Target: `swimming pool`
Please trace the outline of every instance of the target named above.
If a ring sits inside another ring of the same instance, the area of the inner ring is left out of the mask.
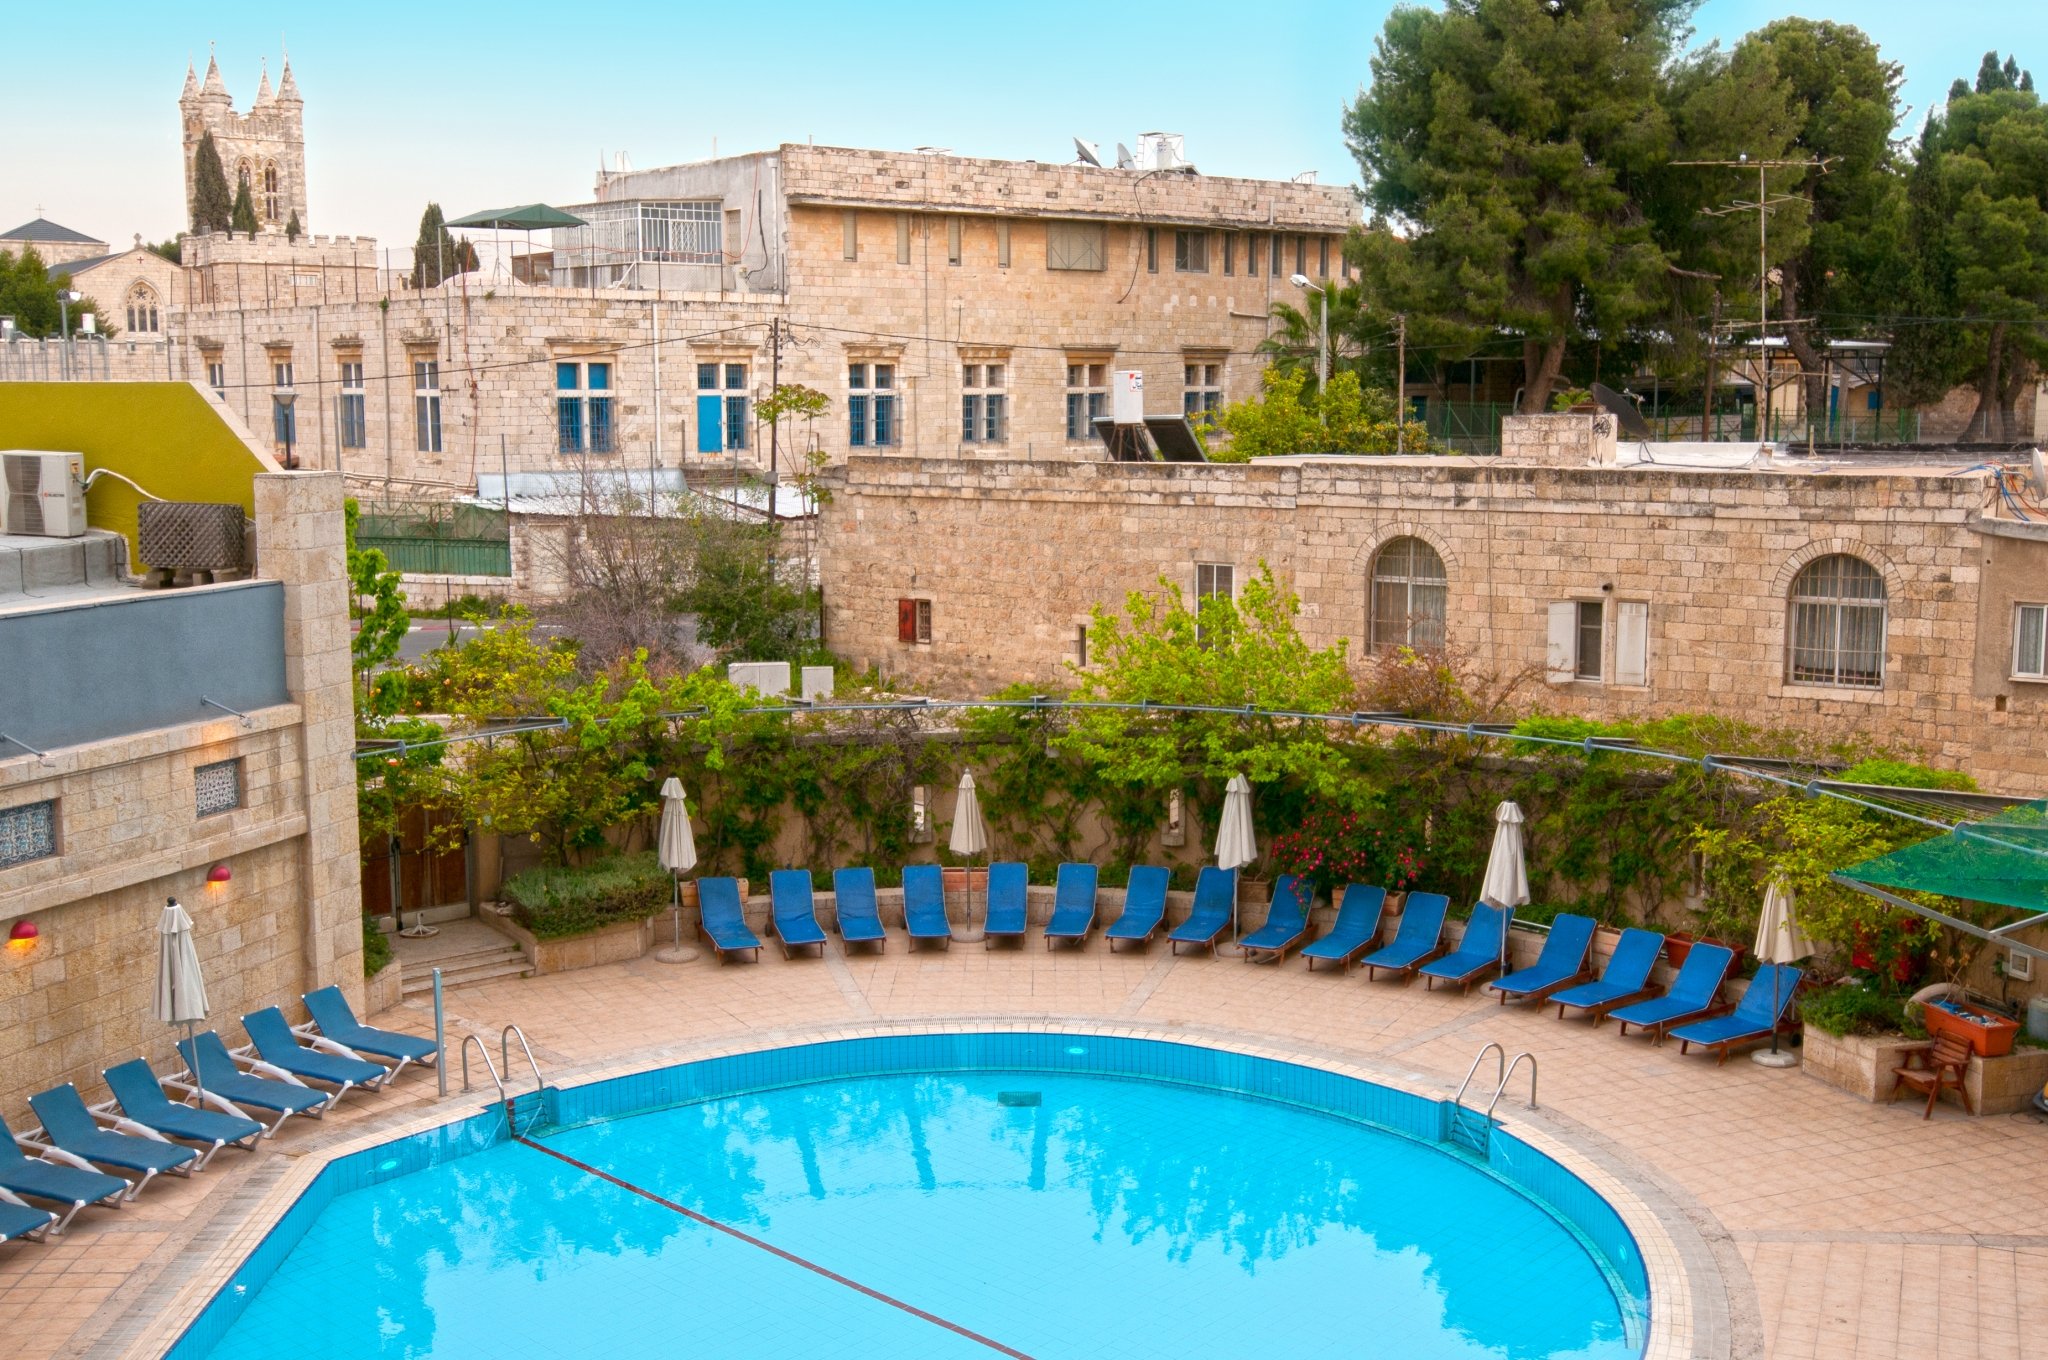
[[[1081,1035],[1017,1033],[879,1037],[736,1055],[549,1093],[518,1111],[533,1136],[511,1140],[501,1110],[341,1159],[327,1167],[171,1351],[174,1360],[247,1360],[284,1354],[486,1356],[1165,1356],[1633,1357],[1642,1354],[1648,1306],[1643,1260],[1615,1210],[1549,1157],[1496,1129],[1484,1160],[1445,1145],[1445,1104],[1311,1068],[1175,1043]]]

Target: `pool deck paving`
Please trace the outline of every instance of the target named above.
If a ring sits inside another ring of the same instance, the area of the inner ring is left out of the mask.
[[[1874,1107],[1792,1069],[1764,1069],[1738,1053],[1726,1063],[1525,1006],[1499,1007],[1491,996],[1307,968],[1298,957],[1273,966],[1152,947],[1113,953],[1097,937],[1084,948],[1043,949],[1035,928],[1023,943],[908,952],[898,931],[885,951],[783,960],[771,944],[758,964],[630,962],[541,977],[497,979],[448,991],[451,1095],[440,1100],[433,1073],[409,1071],[390,1092],[352,1095],[323,1122],[294,1121],[253,1155],[227,1150],[190,1180],[161,1179],[124,1210],[87,1209],[53,1242],[0,1248],[0,1335],[12,1360],[155,1355],[330,1151],[473,1112],[452,1062],[459,1036],[521,1025],[550,1082],[574,1082],[720,1052],[900,1028],[1059,1027],[1140,1034],[1292,1057],[1448,1095],[1487,1040],[1538,1058],[1540,1110],[1530,1113],[1520,1076],[1499,1106],[1505,1127],[1566,1146],[1673,1228],[1669,1253],[1645,1251],[1693,1280],[1691,1314],[1667,1353],[1715,1357],[2023,1360],[2048,1345],[2048,1120],[2022,1115],[1970,1118],[1946,1103],[1923,1122],[1918,1101]],[[431,1007],[417,998],[374,1018],[387,1027],[431,1034]]]

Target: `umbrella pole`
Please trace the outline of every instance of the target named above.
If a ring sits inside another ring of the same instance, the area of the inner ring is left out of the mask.
[[[1779,983],[1780,975],[1774,966],[1773,971],[1772,1004],[1772,1014],[1773,1020],[1770,1052],[1775,1056],[1779,1051],[1779,1018],[1780,988]]]

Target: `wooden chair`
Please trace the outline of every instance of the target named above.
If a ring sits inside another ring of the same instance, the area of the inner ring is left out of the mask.
[[[1944,1086],[1951,1086],[1957,1091],[1967,1112],[1974,1115],[1975,1111],[1965,1085],[1965,1076],[1972,1053],[1970,1045],[1958,1036],[1943,1034],[1934,1040],[1931,1047],[1909,1051],[1906,1066],[1894,1068],[1895,1085],[1890,1099],[1895,1100],[1900,1092],[1907,1087],[1927,1093],[1927,1103],[1923,1118],[1929,1118]]]

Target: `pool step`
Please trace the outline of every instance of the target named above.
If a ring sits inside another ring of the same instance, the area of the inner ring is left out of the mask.
[[[1492,1124],[1490,1117],[1462,1106],[1452,1106],[1446,1140],[1483,1161],[1488,1157]]]
[[[471,950],[446,956],[433,964],[407,968],[401,994],[407,997],[432,993],[432,966],[441,967],[444,988],[531,974],[531,965],[517,945],[508,941],[504,945]]]

